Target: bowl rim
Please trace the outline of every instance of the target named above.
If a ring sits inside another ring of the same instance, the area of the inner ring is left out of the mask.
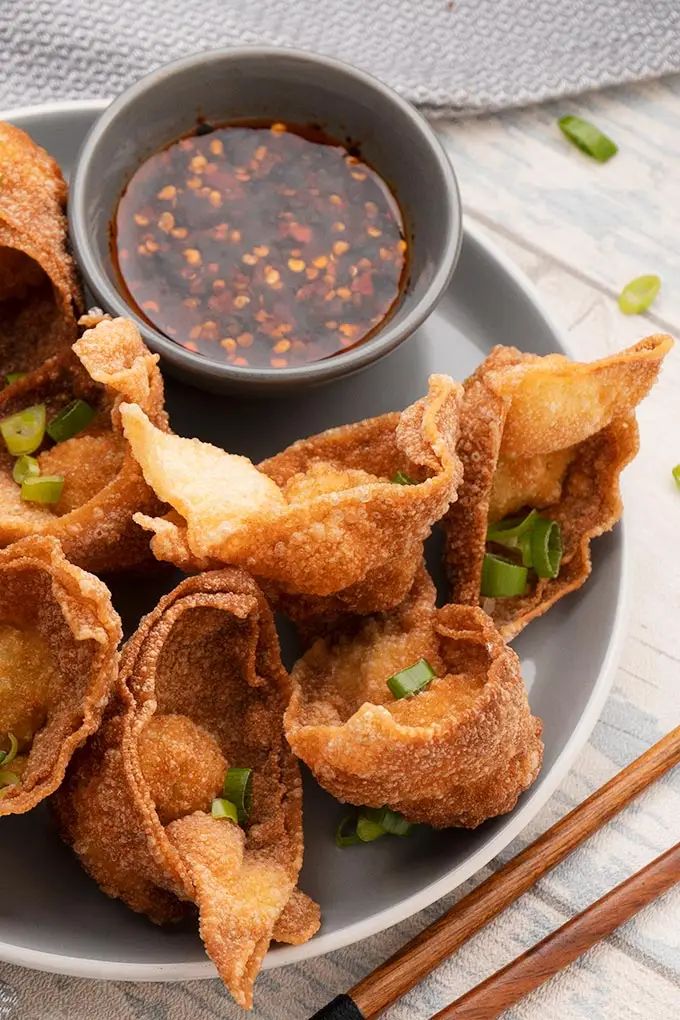
[[[290,389],[293,384],[323,382],[349,375],[380,359],[413,335],[433,310],[449,284],[459,257],[463,236],[462,205],[457,179],[447,152],[431,126],[415,107],[378,78],[344,61],[306,50],[269,46],[248,45],[200,51],[163,64],[137,79],[108,105],[89,131],[78,153],[69,188],[68,219],[73,251],[88,287],[105,308],[133,320],[153,351],[160,354],[168,367],[194,380],[209,383],[255,384],[273,390]],[[451,241],[424,292],[396,327],[391,319],[371,337],[357,347],[322,360],[288,368],[241,367],[230,365],[191,351],[167,337],[145,321],[99,268],[86,218],[85,192],[93,156],[120,114],[142,98],[148,90],[170,77],[184,72],[200,63],[238,63],[244,60],[269,61],[273,59],[320,68],[330,68],[353,79],[372,92],[379,92],[420,135],[423,151],[427,151],[442,181],[442,194],[447,199],[445,212]]]

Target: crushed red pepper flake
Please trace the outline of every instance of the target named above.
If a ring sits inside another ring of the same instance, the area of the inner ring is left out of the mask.
[[[114,251],[120,276],[133,303],[154,326],[186,347],[232,364],[282,368],[322,359],[361,342],[382,323],[398,299],[406,273],[407,249],[399,207],[383,181],[358,155],[315,129],[275,122],[209,128],[182,139],[151,157],[137,171],[120,201],[114,227]]]

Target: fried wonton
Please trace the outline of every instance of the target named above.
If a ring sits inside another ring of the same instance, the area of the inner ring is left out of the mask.
[[[137,406],[120,407],[126,436],[150,486],[173,510],[163,518],[139,514],[134,519],[154,533],[151,543],[155,556],[193,570],[224,562],[244,566],[272,589],[289,596],[335,597],[329,606],[312,597],[310,609],[329,608],[367,612],[399,603],[409,589],[422,554],[422,542],[455,497],[461,469],[455,453],[461,388],[446,376],[431,376],[428,395],[406,410],[335,429],[301,441],[257,467],[248,460],[199,441],[160,433]],[[400,470],[414,484],[394,484],[391,480]]]
[[[297,764],[286,743],[282,722],[291,682],[282,665],[271,611],[254,581],[241,570],[227,569],[186,579],[145,618],[123,652],[119,701],[98,734],[79,754],[56,804],[64,836],[105,892],[161,924],[181,918],[192,903],[198,906],[200,931],[207,951],[237,1002],[250,1008],[253,983],[272,938],[303,942],[319,928],[318,907],[295,888],[303,856],[301,781]],[[229,767],[252,769],[252,809],[243,826],[211,815],[212,798],[220,798],[225,774]]]
[[[77,397],[85,401],[98,412],[84,430],[60,443],[43,445],[42,452],[35,452],[42,474],[61,476],[66,480],[58,503],[43,505],[22,500],[21,489],[12,476],[14,459],[0,440],[0,547],[28,534],[46,534],[58,537],[70,561],[95,572],[123,569],[150,558],[147,534],[132,521],[135,511],[155,512],[161,506],[146,484],[123,436],[118,407],[122,400],[134,400],[162,430],[168,427],[163,404],[163,385],[156,358],[144,346],[135,325],[125,319],[103,320],[94,329],[87,330],[70,351],[47,360],[44,365],[0,392],[0,419],[35,404],[45,404],[48,421]]]
[[[0,122],[0,374],[32,369],[57,352],[66,350],[76,340],[76,316],[81,309],[82,299],[73,262],[66,249],[66,220],[64,211],[68,189],[56,162],[21,130],[7,123]]]
[[[121,627],[104,583],[67,561],[56,539],[32,536],[0,551],[0,747],[3,753],[0,763],[0,816],[26,812],[56,790],[76,749],[97,729],[116,678]]]
[[[576,363],[561,355],[539,356],[521,353],[514,348],[496,347],[466,383],[457,453],[463,462],[464,477],[457,501],[443,520],[447,537],[446,560],[453,602],[484,606],[507,641],[566,594],[580,587],[591,573],[590,540],[613,528],[623,512],[618,481],[621,471],[636,455],[639,443],[634,409],[655,383],[662,360],[672,345],[671,337],[656,334],[626,350],[593,363]],[[560,525],[563,553],[558,575],[553,579],[530,576],[525,595],[490,599],[481,595],[481,577],[489,524],[534,510]]]
[[[478,607],[450,605],[436,609],[434,585],[422,568],[406,601],[395,611],[363,619],[335,636],[319,639],[296,664],[292,672],[293,694],[285,716],[286,735],[295,754],[309,766],[318,782],[338,800],[374,807],[388,806],[412,821],[439,827],[475,827],[486,819],[511,810],[521,792],[534,782],[542,761],[541,723],[530,712],[517,655],[505,645],[489,617]],[[436,675],[424,690],[412,696],[395,699],[386,680],[424,658]]]

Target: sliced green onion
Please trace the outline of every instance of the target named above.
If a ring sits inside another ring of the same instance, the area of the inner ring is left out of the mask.
[[[520,538],[532,529],[539,513],[534,509],[523,517],[509,517],[488,526],[487,541],[492,541],[513,548],[518,547]]]
[[[12,475],[15,482],[20,485],[28,477],[36,477],[40,475],[40,468],[37,459],[27,454],[22,454],[15,462],[13,469]]]
[[[8,791],[10,787],[18,784],[20,780],[18,775],[14,772],[2,770],[0,773],[0,798]]]
[[[24,372],[14,372],[6,374],[6,380],[8,386],[16,382],[25,377],[26,373]]]
[[[400,470],[398,470],[391,479],[392,484],[409,485],[413,485],[418,484],[415,480],[411,478],[405,473]]]
[[[532,532],[530,531],[520,536],[517,543],[517,547],[521,555],[521,560],[524,567],[531,567],[533,563],[531,543],[532,543]]]
[[[44,404],[32,406],[0,420],[0,431],[10,454],[16,456],[33,453],[44,440],[46,413]]]
[[[658,275],[651,274],[640,276],[629,282],[623,289],[618,299],[619,310],[627,315],[640,314],[649,308],[656,298],[661,287],[661,280]]]
[[[242,823],[248,820],[252,809],[252,770],[248,768],[229,768],[226,774],[223,786],[224,797],[230,802],[236,805],[238,816],[238,822]]]
[[[387,679],[387,684],[391,692],[396,699],[408,697],[417,693],[426,687],[436,675],[430,664],[422,657],[414,664],[396,673]]]
[[[591,123],[577,116],[568,115],[560,118],[557,123],[564,135],[581,150],[596,160],[603,163],[607,161],[618,152],[618,146],[607,136]]]
[[[335,842],[337,847],[342,848],[360,843],[361,841],[356,831],[356,823],[357,819],[356,812],[351,812],[343,816],[336,830],[335,837]],[[347,831],[350,824],[352,827],[351,831]]]
[[[342,848],[363,843],[372,842],[386,835],[409,836],[415,827],[401,815],[385,806],[381,808],[362,808],[358,811],[353,811],[345,815],[338,826],[335,835],[336,846]]]
[[[47,426],[47,434],[57,443],[62,442],[74,436],[86,428],[96,413],[94,408],[82,399],[75,399],[52,419]]]
[[[238,825],[238,813],[236,805],[224,798],[216,798],[212,800],[211,809],[211,814],[213,818],[220,819],[229,819]]]
[[[41,475],[37,476],[26,476],[21,485],[21,500],[43,504],[54,504],[58,502],[61,496],[64,484],[64,477],[57,475]]]
[[[377,822],[368,817],[362,811],[357,819],[356,834],[361,842],[371,842],[383,837],[387,834],[385,829]]]
[[[538,517],[531,533],[531,552],[532,566],[539,578],[554,578],[558,576],[563,551],[560,526],[557,522]]]
[[[483,559],[481,586],[481,596],[494,598],[511,597],[524,594],[526,589],[528,569],[524,566],[519,566],[487,552]]]
[[[677,464],[672,470],[672,474],[677,486],[680,488],[680,464]]]
[[[400,814],[385,806],[381,808],[366,808],[362,809],[362,814],[368,819],[381,827],[386,833],[402,837],[410,835],[415,826]]]
[[[10,743],[10,748],[8,752],[0,751],[0,765],[5,766],[11,763],[16,756],[18,749],[18,741],[13,733],[8,733],[7,736]]]

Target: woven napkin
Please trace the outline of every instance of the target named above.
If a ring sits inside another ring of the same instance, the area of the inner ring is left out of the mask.
[[[4,107],[61,98],[112,96],[156,65],[194,51],[232,45],[262,43],[303,48],[339,57],[376,74],[432,116],[464,115],[520,105],[627,81],[646,79],[680,70],[680,4],[675,0],[199,0],[2,0],[0,7],[0,105]]]

